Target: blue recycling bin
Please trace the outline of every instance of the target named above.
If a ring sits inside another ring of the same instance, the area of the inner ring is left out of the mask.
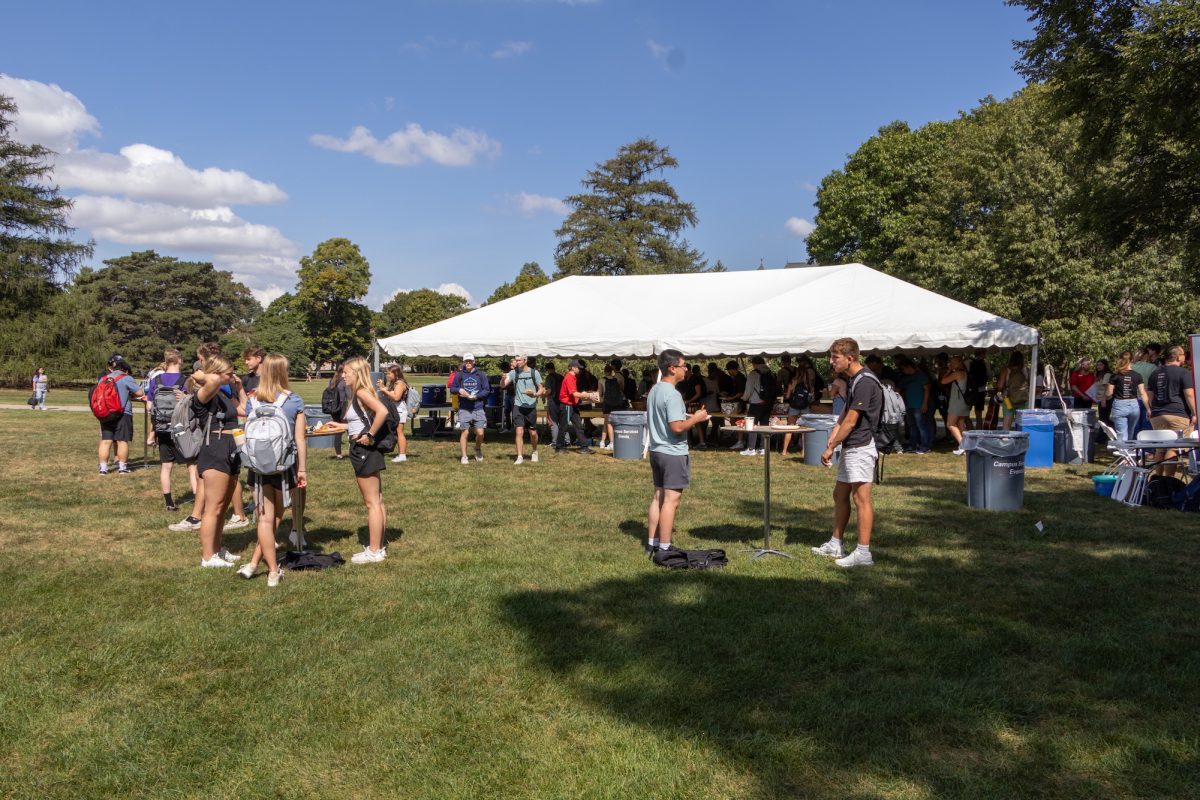
[[[1053,466],[1054,458],[1055,428],[1059,418],[1052,412],[1022,409],[1018,413],[1018,428],[1029,433],[1029,446],[1025,456],[1025,468],[1049,468]]]

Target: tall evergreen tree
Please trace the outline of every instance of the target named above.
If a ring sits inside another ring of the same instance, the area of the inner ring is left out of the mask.
[[[93,253],[92,243],[81,244],[68,239],[74,229],[67,224],[67,215],[72,205],[49,180],[52,169],[47,159],[53,152],[39,145],[24,145],[13,140],[11,133],[17,108],[11,98],[0,94],[0,320],[28,314],[44,305],[74,273],[81,263]]]
[[[698,219],[693,205],[682,201],[673,187],[662,175],[665,170],[679,165],[666,148],[649,139],[640,139],[619,149],[616,157],[596,166],[582,182],[587,192],[567,197],[566,202],[574,209],[556,232],[560,241],[556,248],[556,278],[571,275],[623,275],[696,272],[705,270],[706,263],[700,252],[692,248],[681,236],[684,229],[696,226]]]

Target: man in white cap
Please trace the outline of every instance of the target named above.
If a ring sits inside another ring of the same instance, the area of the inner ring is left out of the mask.
[[[460,443],[461,463],[465,465],[470,463],[467,453],[467,441],[471,428],[475,428],[475,461],[483,462],[482,446],[487,422],[486,417],[485,400],[490,391],[489,378],[481,371],[476,369],[474,356],[469,352],[463,355],[463,366],[455,375],[450,386],[450,391],[459,396],[457,426],[460,431]]]

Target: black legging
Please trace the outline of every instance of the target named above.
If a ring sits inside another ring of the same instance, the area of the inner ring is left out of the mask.
[[[573,423],[577,446],[583,448],[588,447],[587,440],[584,430],[583,419],[576,406],[568,405],[560,402],[559,413],[559,440],[553,445],[557,448],[567,447],[567,426]]]

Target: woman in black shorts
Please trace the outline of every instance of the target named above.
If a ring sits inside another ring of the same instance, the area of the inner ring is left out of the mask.
[[[241,464],[234,433],[239,427],[238,411],[246,405],[246,395],[232,365],[224,356],[211,356],[192,377],[198,390],[190,399],[197,422],[209,432],[197,458],[197,469],[204,488],[204,498],[200,529],[203,567],[230,567],[237,561],[222,545],[225,514],[237,489]],[[235,396],[231,397],[220,390],[225,385],[230,386]]]
[[[350,392],[350,401],[345,408],[345,423],[327,423],[326,428],[347,431],[350,444],[349,453],[359,489],[367,509],[369,544],[363,551],[352,556],[351,563],[361,564],[382,561],[387,556],[384,536],[386,524],[386,510],[382,494],[380,472],[386,468],[384,454],[375,448],[376,437],[386,420],[387,408],[378,398],[371,383],[369,367],[365,359],[357,357],[346,361],[342,368],[343,379]]]

